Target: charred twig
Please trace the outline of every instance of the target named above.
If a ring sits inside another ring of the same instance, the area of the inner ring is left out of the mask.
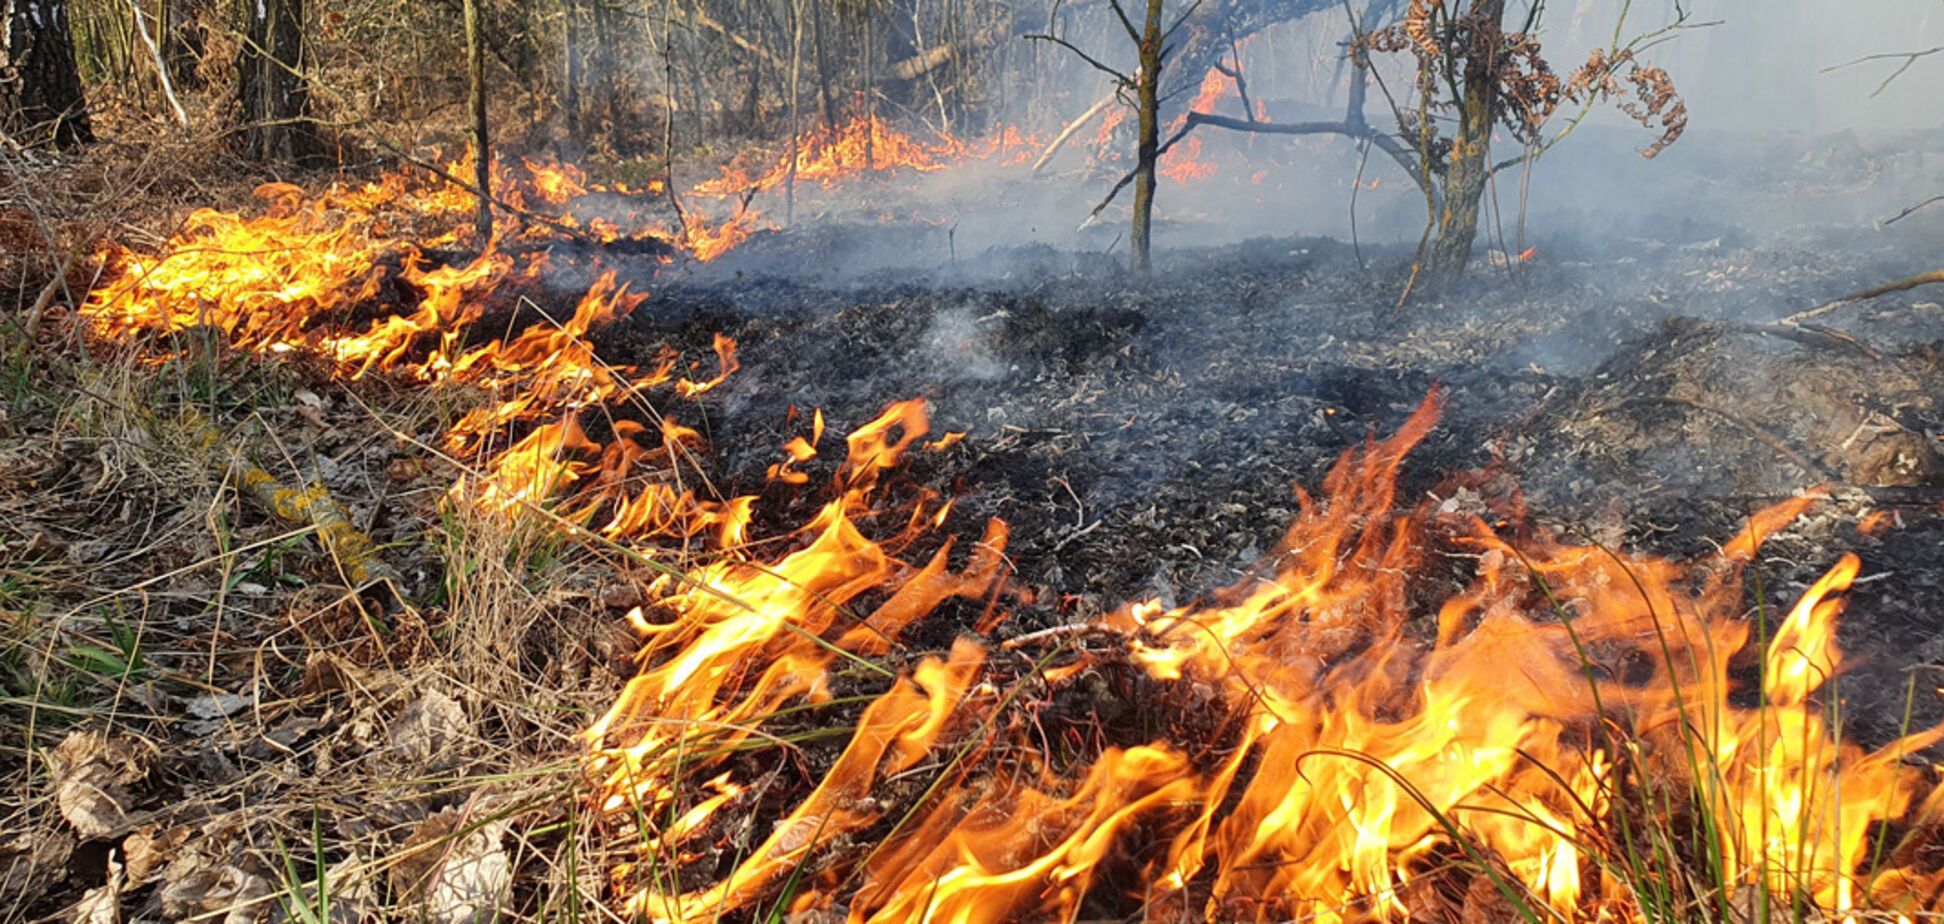
[[[1850,334],[1818,325],[1760,324],[1727,322],[1719,325],[1721,329],[1734,332],[1772,336],[1806,346],[1852,350],[1873,361],[1880,361],[1883,357],[1881,353]]]
[[[1802,321],[1828,314],[1850,303],[1872,299],[1884,295],[1908,290],[1931,284],[1944,283],[1944,269],[1936,269],[1843,296],[1819,306],[1789,315],[1776,323],[1786,325],[1799,325]]]
[[[1920,210],[1934,204],[1944,201],[1944,195],[1938,195],[1907,207],[1891,218],[1880,222],[1881,226],[1887,227]]]

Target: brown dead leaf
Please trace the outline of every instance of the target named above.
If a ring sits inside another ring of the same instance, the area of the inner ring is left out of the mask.
[[[85,837],[107,837],[129,827],[129,794],[126,787],[145,778],[150,763],[158,753],[153,743],[129,734],[107,735],[94,731],[78,731],[69,734],[50,756],[50,768],[57,806],[63,818]]]
[[[68,865],[77,843],[73,834],[51,823],[18,834],[0,845],[0,907],[20,907],[33,897],[68,875]]]
[[[450,809],[424,818],[402,847],[389,875],[393,890],[404,901],[416,906],[423,919],[444,924],[479,924],[497,920],[499,909],[511,887],[511,862],[500,845],[508,826],[501,820],[476,825],[473,813],[462,809]]]
[[[221,819],[204,826],[199,837],[192,838],[162,872],[163,883],[155,899],[165,920],[185,920],[192,917],[229,924],[255,924],[275,889],[269,880],[257,872],[236,827]]]
[[[416,700],[405,707],[387,728],[387,737],[392,754],[406,764],[414,766],[429,766],[455,752],[472,738],[471,724],[463,707],[455,700],[436,689],[429,689]]]
[[[135,884],[142,884],[171,861],[193,832],[188,826],[177,826],[164,829],[155,824],[141,826],[122,841],[122,850],[126,860],[127,880]]]

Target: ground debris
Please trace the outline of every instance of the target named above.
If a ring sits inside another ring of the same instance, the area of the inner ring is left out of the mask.
[[[425,919],[443,924],[478,924],[496,919],[510,889],[512,873],[511,863],[500,842],[508,830],[503,821],[482,819],[465,809],[455,807],[424,818],[397,852],[389,873],[392,890],[409,905],[417,907]]]
[[[138,736],[123,733],[109,734],[93,731],[71,732],[49,757],[56,803],[63,818],[80,834],[89,838],[107,837],[124,831],[131,825],[130,812],[133,805],[129,787],[145,778],[158,752],[154,744]]]

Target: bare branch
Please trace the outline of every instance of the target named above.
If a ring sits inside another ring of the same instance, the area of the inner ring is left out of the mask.
[[[1118,0],[1109,0],[1112,9],[1122,24],[1131,41],[1138,45],[1141,41],[1140,31],[1135,27]]]
[[[1134,83],[1133,78],[1101,62],[1066,40],[1047,34],[1032,34],[1024,37],[1030,40],[1051,42],[1067,49],[1095,68],[1115,79],[1120,86],[1131,87]]]
[[[1183,26],[1202,4],[1202,0],[1195,0],[1187,10],[1183,11],[1174,24],[1164,31],[1162,38],[1164,42]]]
[[[1901,60],[1901,64],[1871,93],[1872,98],[1878,96],[1907,71],[1919,60],[1933,54],[1944,53],[1944,45],[1934,47],[1916,52],[1885,53],[1869,55],[1841,64],[1835,65],[1822,69],[1819,73],[1828,73],[1879,60]]]
[[[1374,130],[1364,123],[1348,121],[1333,122],[1277,123],[1250,121],[1192,111],[1187,114],[1184,125],[1157,148],[1156,155],[1157,160],[1198,126],[1204,125],[1248,133],[1298,136],[1303,135],[1334,134],[1369,142],[1392,157],[1421,188],[1430,189],[1428,180],[1413,158],[1412,152],[1394,137]],[[1131,170],[1124,174],[1103,200],[1093,209],[1081,226],[1090,225],[1134,179],[1138,170]]]
[[[1886,227],[1897,222],[1919,210],[1936,203],[1944,201],[1944,195],[1938,195],[1905,208],[1895,216],[1880,223]]]

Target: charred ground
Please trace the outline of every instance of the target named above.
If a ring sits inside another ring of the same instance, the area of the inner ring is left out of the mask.
[[[1404,250],[1363,247],[1326,239],[1266,239],[1169,255],[1151,279],[1128,279],[1105,257],[1031,248],[839,281],[795,281],[774,266],[826,264],[845,236],[829,230],[765,241],[758,258],[670,276],[605,348],[622,359],[668,341],[699,349],[719,330],[741,341],[742,371],[695,410],[724,490],[770,495],[764,511],[794,523],[811,500],[763,484],[798,416],[820,408],[837,431],[873,417],[888,400],[916,395],[932,403],[935,430],[966,432],[963,444],[913,461],[905,476],[956,501],[961,533],[992,515],[1012,524],[1011,561],[1036,598],[1000,634],[1031,631],[1140,598],[1182,603],[1237,580],[1276,546],[1300,486],[1314,487],[1341,452],[1394,427],[1435,387],[1448,396],[1443,423],[1406,465],[1406,498],[1472,506],[1523,491],[1534,525],[1578,533],[1610,546],[1688,557],[1728,537],[1751,512],[1818,485],[1833,499],[1772,544],[1764,568],[1769,605],[1784,606],[1843,549],[1856,548],[1878,581],[1855,593],[1844,636],[1865,662],[1851,717],[1867,738],[1892,732],[1903,719],[1901,672],[1934,652],[1944,518],[1938,435],[1944,432],[1944,309],[1919,292],[1854,307],[1801,331],[1768,323],[1893,273],[1905,254],[1852,234],[1817,235],[1795,244],[1626,240],[1542,242],[1542,257],[1516,269],[1486,268],[1466,291],[1399,309],[1394,300]],[[1887,510],[1891,529],[1863,536],[1856,525],[1870,510]],[[1482,489],[1451,478],[1477,469],[1497,473]],[[958,627],[936,626],[926,635],[942,644]]]

